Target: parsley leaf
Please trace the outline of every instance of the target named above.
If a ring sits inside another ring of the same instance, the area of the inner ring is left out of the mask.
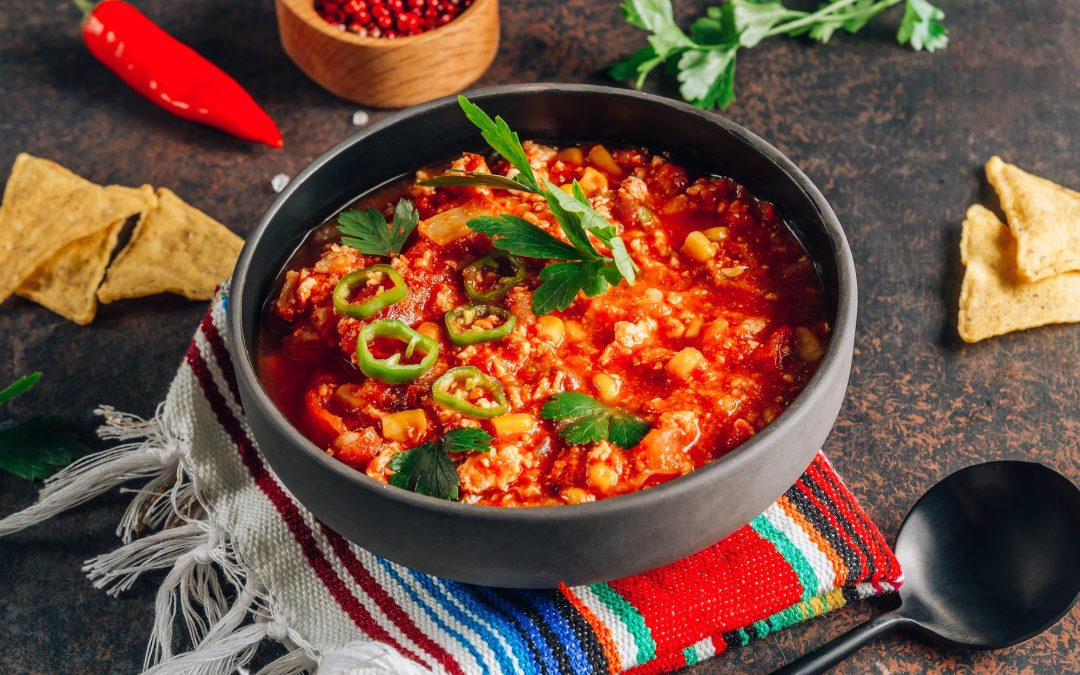
[[[553,396],[541,409],[541,418],[566,422],[559,431],[559,436],[572,445],[582,445],[607,440],[625,449],[630,449],[637,445],[649,431],[650,425],[643,419],[629,412],[606,405],[588,395],[577,392],[562,392]]]
[[[410,235],[419,223],[419,215],[412,201],[402,198],[396,204],[392,223],[388,224],[382,213],[370,207],[364,210],[352,209],[343,211],[338,217],[338,229],[342,235],[342,243],[368,255],[391,256],[399,253]]]
[[[518,137],[499,116],[493,119],[463,96],[459,96],[459,103],[467,116],[479,129],[491,147],[520,171],[515,178],[474,173],[463,176],[445,176],[422,182],[426,185],[464,184],[464,178],[483,184],[504,187],[511,181],[522,189],[544,196],[549,208],[569,243],[564,242],[522,218],[508,214],[473,218],[468,223],[469,228],[492,237],[494,247],[519,256],[564,261],[550,264],[540,274],[541,285],[533,293],[532,308],[537,315],[568,307],[579,291],[594,297],[624,279],[633,284],[637,269],[624,243],[617,235],[616,227],[594,209],[577,181],[573,181],[570,194],[546,178],[539,184]],[[589,237],[590,233],[611,250],[611,256],[599,254]],[[663,19],[647,13],[635,20],[653,22]],[[450,178],[453,182],[432,182]]]
[[[0,426],[0,469],[27,480],[45,479],[57,470],[89,452],[89,448],[82,444],[73,433],[64,430],[62,418],[53,416],[36,416],[18,423],[8,422]],[[39,371],[21,378],[0,392],[0,406],[29,391],[42,377]]]
[[[902,44],[909,44],[916,50],[925,50],[929,52],[945,48],[948,43],[947,29],[940,21],[945,16],[942,10],[932,5],[926,0],[906,0],[905,11],[902,23],[896,39]]]
[[[467,118],[481,131],[483,137],[490,147],[510,163],[520,174],[520,182],[536,191],[537,182],[533,170],[523,149],[517,133],[512,131],[501,117],[497,116],[493,119],[477,106],[463,96],[459,95],[458,101]]]
[[[536,186],[526,184],[516,179],[494,174],[490,174],[468,171],[451,169],[449,173],[422,180],[417,183],[422,186],[441,187],[489,187],[498,189],[515,190],[535,193],[539,192]]]
[[[395,472],[388,478],[391,485],[425,495],[451,500],[457,500],[459,495],[459,480],[454,463],[438,444],[429,442],[397,454],[389,462],[389,468]]]
[[[498,216],[485,216],[474,218],[468,221],[468,228],[493,238],[493,247],[523,257],[563,260],[579,260],[582,254],[576,248],[557,238],[523,218],[505,214]]]
[[[579,291],[591,297],[601,294],[620,280],[620,274],[613,264],[598,260],[589,261],[559,262],[550,264],[541,271],[539,278],[543,283],[534,291],[532,301],[532,311],[538,315],[548,314],[556,309],[565,309],[573,302]]]
[[[791,10],[778,0],[723,0],[723,5],[708,8],[706,15],[693,22],[688,36],[675,22],[669,0],[624,0],[621,11],[629,24],[649,32],[648,45],[609,69],[609,76],[620,81],[635,80],[635,87],[641,89],[646,77],[658,66],[664,64],[677,76],[681,97],[701,108],[727,107],[735,100],[734,83],[737,49],[754,47],[767,38],[783,35],[805,36],[826,43],[838,29],[853,33],[862,29],[869,21],[894,5],[905,2],[905,14],[897,36],[899,42],[918,50],[934,51],[948,45],[947,29],[940,21],[945,14],[927,0],[827,0],[812,11]]]
[[[391,485],[421,494],[449,500],[457,500],[459,496],[459,478],[453,461],[448,454],[452,452],[487,452],[491,450],[492,437],[484,430],[469,428],[458,428],[448,432],[437,442],[428,442],[397,454],[390,460],[388,467],[394,472],[388,480]]]
[[[442,447],[445,452],[480,452],[485,453],[491,451],[492,436],[481,429],[462,427],[447,432],[442,439]]]

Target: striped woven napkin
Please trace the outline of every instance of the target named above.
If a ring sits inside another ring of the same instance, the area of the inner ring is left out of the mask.
[[[157,415],[148,421],[105,408],[101,435],[121,444],[73,464],[48,481],[37,505],[0,521],[0,535],[19,530],[127,481],[141,482],[118,530],[123,546],[87,562],[86,570],[96,586],[118,594],[148,570],[164,570],[145,664],[150,672],[229,673],[249,662],[263,639],[280,641],[288,652],[259,671],[265,675],[281,675],[317,669],[322,673],[569,673],[662,672],[688,665],[856,600],[896,590],[903,578],[889,546],[821,453],[799,481],[764,514],[713,547],[664,568],[619,581],[541,591],[504,590],[467,585],[419,573],[384,560],[350,543],[318,521],[290,496],[261,456],[245,424],[224,335],[227,294],[221,292],[201,324]],[[193,647],[174,654],[174,640]],[[174,627],[183,627],[186,637],[174,636]]]

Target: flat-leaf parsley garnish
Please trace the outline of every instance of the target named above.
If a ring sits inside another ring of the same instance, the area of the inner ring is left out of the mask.
[[[542,418],[566,423],[559,429],[559,436],[569,443],[575,445],[582,445],[607,440],[625,449],[630,449],[637,445],[649,431],[650,425],[643,419],[629,412],[607,405],[588,395],[576,392],[563,392],[554,395],[541,409]]]
[[[905,12],[897,36],[899,43],[930,52],[945,48],[948,42],[947,28],[941,23],[945,13],[927,0],[827,0],[811,11],[792,10],[779,1],[745,0],[727,0],[720,6],[707,8],[707,13],[692,24],[688,36],[675,22],[670,0],[625,0],[621,6],[626,22],[650,33],[647,46],[610,68],[609,74],[618,81],[633,80],[639,90],[648,75],[660,65],[667,64],[671,72],[677,73],[680,94],[687,101],[702,108],[726,107],[735,101],[734,79],[737,53],[740,48],[752,48],[769,37],[806,35],[822,43],[828,42],[837,29],[855,33],[884,11],[901,2],[905,2]]]
[[[460,172],[420,181],[421,186],[482,186],[525,191],[543,196],[569,244],[520,217],[509,215],[478,217],[467,222],[469,227],[492,238],[495,247],[517,256],[560,261],[548,265],[539,275],[541,285],[533,292],[532,311],[539,316],[569,306],[580,291],[591,297],[601,294],[624,279],[630,284],[635,281],[637,269],[614,225],[593,208],[577,180],[572,181],[570,194],[548,180],[538,181],[517,135],[499,115],[493,119],[463,96],[459,96],[459,103],[469,120],[478,127],[489,146],[510,163],[518,173],[513,178],[473,172]],[[609,249],[610,256],[599,252],[589,238],[590,234]]]
[[[57,470],[89,452],[89,448],[82,444],[74,434],[64,430],[62,418],[54,416],[35,416],[19,423],[7,422],[0,424],[0,469],[27,480],[45,479]],[[41,379],[41,372],[36,372],[21,378],[0,392],[0,406],[26,393]]]
[[[449,453],[472,452],[487,452],[491,450],[492,437],[484,430],[472,428],[458,428],[448,432],[438,441],[427,442],[393,456],[388,466],[394,473],[388,478],[391,485],[421,494],[449,500],[457,500],[459,495],[459,477]]]
[[[419,222],[419,216],[412,201],[405,199],[397,201],[392,222],[388,224],[383,214],[374,208],[345,210],[338,217],[338,229],[342,236],[342,243],[368,255],[391,256],[398,254]]]

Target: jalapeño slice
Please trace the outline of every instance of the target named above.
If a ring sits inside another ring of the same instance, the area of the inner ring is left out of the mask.
[[[407,288],[400,273],[388,264],[376,264],[344,276],[333,291],[333,305],[340,314],[356,318],[368,318],[380,310],[402,300],[407,295]],[[373,279],[381,281],[383,274],[394,284],[389,288],[379,287],[373,297],[360,302],[351,302],[350,297],[353,291]]]
[[[439,353],[439,345],[437,341],[414,330],[401,321],[388,319],[378,319],[360,329],[357,342],[357,359],[360,370],[367,376],[391,384],[399,384],[412,381],[424,374],[435,364]],[[405,343],[404,352],[397,352],[386,358],[377,358],[371,352],[371,343],[378,338],[389,338]],[[402,356],[409,359],[418,348],[423,357],[418,363],[400,363]]]
[[[433,399],[441,405],[471,418],[486,419],[497,417],[507,413],[510,407],[502,383],[472,366],[462,366],[450,369],[433,383],[432,390]],[[471,397],[475,390],[480,390],[479,396],[475,398]]]
[[[521,282],[525,276],[525,267],[518,258],[503,251],[495,250],[467,266],[463,271],[464,285],[467,296],[476,301],[487,302],[499,299],[506,295],[512,287]],[[493,282],[488,279],[492,273],[495,277]]]
[[[510,334],[517,324],[517,319],[510,311],[502,307],[478,303],[460,306],[452,309],[445,314],[444,320],[450,341],[457,345],[462,346],[499,340]]]

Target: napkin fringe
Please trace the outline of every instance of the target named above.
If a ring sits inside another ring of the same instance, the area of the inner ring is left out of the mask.
[[[147,420],[131,415],[121,414],[108,407],[99,408],[96,413],[105,417],[107,423],[99,433],[103,439],[123,440],[141,438],[138,442],[123,444],[85,456],[62,469],[46,480],[35,504],[0,521],[0,537],[15,533],[38,524],[74,507],[82,504],[124,483],[137,479],[150,480],[175,473],[179,468],[179,451],[175,444],[164,443],[157,433],[163,428],[157,421],[163,408],[163,403],[154,419]],[[140,510],[144,502],[129,509],[129,513]],[[125,522],[133,522],[133,516],[125,515]]]

